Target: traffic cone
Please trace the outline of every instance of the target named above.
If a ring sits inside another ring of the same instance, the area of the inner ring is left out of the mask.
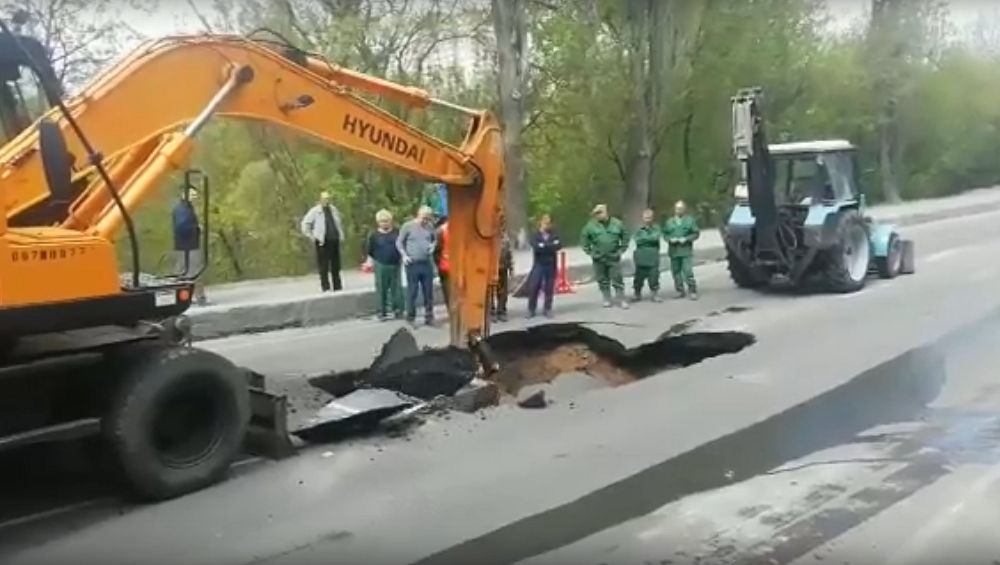
[[[575,291],[568,279],[567,258],[565,250],[560,252],[560,264],[557,275],[555,294],[566,294],[575,293]]]

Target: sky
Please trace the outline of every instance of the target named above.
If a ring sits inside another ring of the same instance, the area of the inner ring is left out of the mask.
[[[125,10],[123,16],[132,27],[148,38],[177,33],[199,33],[203,30],[191,6],[193,4],[206,14],[212,13],[211,0],[159,0],[159,4],[152,14],[130,9]],[[959,27],[969,25],[985,13],[991,13],[1000,16],[1000,4],[992,0],[945,0],[949,6],[953,23]],[[832,26],[836,29],[844,29],[866,15],[870,0],[825,0],[828,12],[833,17]]]

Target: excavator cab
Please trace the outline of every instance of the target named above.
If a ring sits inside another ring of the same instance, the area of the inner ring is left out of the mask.
[[[62,94],[62,90],[45,49],[39,41],[31,37],[3,32],[0,36],[0,128],[1,142],[5,143],[14,138],[33,123],[50,108],[55,105]]]

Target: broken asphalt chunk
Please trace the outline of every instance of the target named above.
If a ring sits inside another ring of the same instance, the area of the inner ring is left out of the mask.
[[[526,387],[519,396],[517,403],[519,407],[529,409],[535,409],[544,408],[548,405],[545,395],[544,389],[537,387]]]
[[[331,401],[317,412],[301,429],[296,430],[292,433],[304,440],[315,443],[334,440],[354,431],[374,426],[393,415],[419,404],[419,400],[398,393],[394,391],[381,389],[360,389]]]

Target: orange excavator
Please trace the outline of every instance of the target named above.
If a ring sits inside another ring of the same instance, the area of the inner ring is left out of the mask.
[[[6,143],[0,149],[0,202],[5,210],[0,221],[0,451],[36,443],[92,436],[101,439],[121,475],[136,494],[153,499],[176,497],[219,480],[241,449],[259,413],[275,418],[274,399],[225,358],[189,345],[183,313],[190,306],[195,272],[158,279],[141,274],[140,251],[131,215],[175,173],[183,171],[189,184],[204,178],[187,168],[199,131],[215,116],[263,122],[296,132],[418,178],[448,185],[450,277],[451,345],[472,349],[491,367],[485,344],[489,290],[496,272],[502,191],[502,140],[496,119],[487,111],[469,109],[431,97],[427,92],[349,70],[298,49],[278,36],[174,36],[145,43],[95,79],[77,95],[65,99],[44,49],[34,38],[14,34],[0,22],[0,119]],[[457,147],[417,129],[374,104],[371,99],[387,100],[413,108],[441,107],[468,117],[468,130]],[[124,228],[131,246],[131,264],[120,270],[113,243]]]

